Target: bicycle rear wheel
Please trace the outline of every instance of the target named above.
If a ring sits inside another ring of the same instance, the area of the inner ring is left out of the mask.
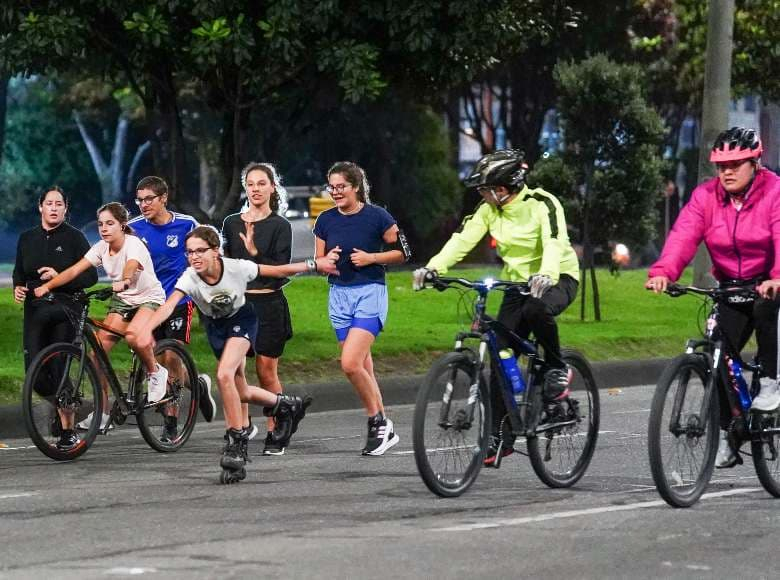
[[[754,466],[759,480],[764,488],[774,497],[780,498],[780,434],[774,433],[762,434],[762,440],[751,442],[751,449]],[[761,422],[761,429],[776,429],[780,427],[780,418],[777,413],[756,415],[752,420]]]
[[[101,389],[96,370],[90,358],[82,361],[81,349],[69,343],[56,343],[45,348],[34,358],[26,374],[22,395],[22,408],[27,431],[36,447],[47,456],[56,460],[72,460],[86,452],[93,442],[98,433],[103,410]],[[93,412],[91,423],[86,431],[80,431],[78,437],[67,443],[60,440],[63,429],[63,419],[75,433],[76,425],[88,417]]]
[[[145,396],[142,402],[143,408],[139,410],[137,417],[139,429],[145,441],[155,450],[161,452],[173,452],[181,448],[188,440],[196,424],[200,393],[197,370],[194,362],[182,343],[173,339],[165,339],[158,342],[155,349],[155,359],[169,371],[166,397],[158,403],[147,406]]]
[[[706,392],[709,375],[708,366],[702,357],[690,354],[684,354],[674,359],[665,370],[658,382],[652,403],[649,420],[648,441],[649,460],[653,479],[662,498],[672,507],[689,507],[698,501],[705,489],[712,475],[717,448],[719,427],[717,393],[712,393],[711,403],[702,416],[702,402]]]
[[[462,352],[451,352],[435,361],[418,392],[413,421],[413,445],[416,464],[423,481],[432,492],[443,497],[453,497],[461,495],[473,484],[482,465],[489,435],[490,409],[487,383],[475,362],[475,356]]]
[[[598,390],[589,364],[580,353],[570,350],[564,350],[561,355],[571,371],[570,388],[572,392],[566,400],[550,404],[545,404],[539,423],[536,428],[536,436],[527,438],[528,452],[532,467],[541,481],[552,488],[563,488],[572,486],[583,476],[588,467],[595,449],[600,421],[600,407]]]

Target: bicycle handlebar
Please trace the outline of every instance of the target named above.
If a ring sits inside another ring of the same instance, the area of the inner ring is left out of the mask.
[[[754,288],[741,286],[733,286],[721,288],[702,288],[694,286],[685,286],[673,283],[667,286],[665,293],[673,297],[678,297],[689,293],[707,296],[712,299],[717,299],[732,296],[740,296],[747,298],[755,299],[759,296]]]
[[[74,293],[74,299],[84,304],[88,304],[90,300],[94,298],[103,301],[108,300],[113,294],[113,289],[110,287],[105,287],[90,291],[81,291]]]
[[[436,276],[426,280],[426,282],[431,284],[435,288],[440,291],[457,285],[470,289],[502,290],[508,288],[515,288],[522,294],[530,294],[530,288],[527,283],[498,280],[490,278],[482,280],[474,281],[463,278],[453,277]]]

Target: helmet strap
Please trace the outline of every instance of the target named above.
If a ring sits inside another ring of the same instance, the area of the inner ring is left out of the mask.
[[[502,207],[508,198],[509,198],[513,195],[510,191],[505,195],[499,196],[495,188],[491,188],[490,191],[492,197],[498,207]]]

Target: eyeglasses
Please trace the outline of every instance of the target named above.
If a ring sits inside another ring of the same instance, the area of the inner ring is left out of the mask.
[[[340,194],[344,192],[348,188],[353,186],[349,183],[339,184],[334,186],[330,185],[326,185],[325,189],[329,194],[333,194],[335,192]]]
[[[142,198],[137,198],[134,200],[137,206],[141,206],[150,204],[157,198],[161,196],[157,195],[152,195],[154,196],[149,196]]]
[[[198,248],[191,250],[185,250],[185,255],[189,258],[196,257],[200,257],[202,258],[205,253],[210,250],[215,249],[210,247],[206,247],[204,248]]]

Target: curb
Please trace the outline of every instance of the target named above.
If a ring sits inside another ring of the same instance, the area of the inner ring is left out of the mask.
[[[600,389],[628,387],[655,383],[670,359],[655,359],[624,361],[609,361],[592,363],[595,379]],[[307,394],[315,399],[312,408],[313,412],[360,409],[362,405],[352,386],[345,380],[340,381],[306,384],[291,384],[287,390],[291,393],[300,395]],[[425,375],[392,375],[379,378],[385,404],[389,406],[414,403],[418,386]],[[23,438],[27,437],[20,405],[0,406],[0,439]],[[214,392],[215,397],[219,403],[218,393]],[[219,411],[217,421],[221,415]]]

